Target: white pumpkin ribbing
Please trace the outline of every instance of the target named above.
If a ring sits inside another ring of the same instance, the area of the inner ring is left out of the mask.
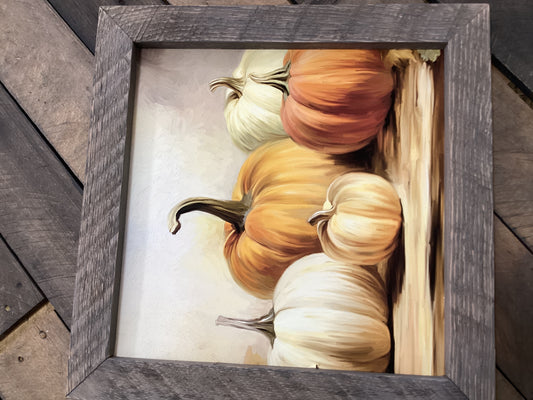
[[[274,292],[274,329],[276,337],[268,361],[269,365],[309,367],[315,367],[327,369],[343,369],[364,371],[383,372],[388,364],[390,348],[390,334],[387,326],[388,312],[387,299],[383,283],[377,273],[366,268],[352,265],[344,265],[320,253],[304,257],[291,265],[281,277]]]
[[[282,67],[286,50],[246,50],[239,65],[233,72],[233,77],[240,82],[239,93],[232,89],[228,89],[226,96],[227,101],[224,112],[228,130],[235,144],[245,151],[251,151],[267,141],[282,139],[287,137],[280,118],[280,111],[283,98],[283,94],[278,90],[269,86],[256,83],[249,78],[249,74],[263,74]]]

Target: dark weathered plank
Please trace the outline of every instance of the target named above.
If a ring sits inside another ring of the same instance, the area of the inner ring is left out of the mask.
[[[66,323],[70,325],[76,263],[82,190],[38,133],[3,87],[0,87],[0,167],[0,225],[3,237],[43,292],[52,303]]]
[[[164,399],[261,399],[306,399],[313,400],[336,399],[397,399],[401,398],[418,399],[466,399],[460,390],[446,377],[420,377],[404,375],[344,372],[296,368],[277,368],[261,366],[245,366],[226,364],[188,363],[121,358],[109,358],[70,396],[77,399],[119,399],[130,400],[151,398]]]
[[[86,146],[88,133],[93,65],[93,56],[78,39],[45,0],[3,0],[0,4],[0,80],[80,180],[84,180]]]
[[[265,6],[260,13],[255,6],[236,8],[229,7],[224,9],[217,8],[191,7],[179,9],[174,7],[140,6],[126,11],[119,7],[108,7],[106,11],[138,45],[150,47],[206,47],[235,48],[235,40],[240,41],[239,47],[259,47],[282,48],[287,47],[287,42],[297,43],[301,46],[310,47],[318,47],[320,42],[329,41],[329,47],[342,47],[349,43],[361,48],[376,48],[391,47],[391,45],[421,48],[442,48],[455,31],[455,27],[467,24],[477,15],[477,7],[466,5],[451,5],[438,8],[422,4],[411,5],[407,8],[401,5],[378,5],[371,7],[359,5],[333,7],[316,5],[312,6],[314,11],[305,17],[310,20],[304,24],[293,23],[307,6]],[[377,20],[383,21],[378,25],[369,25],[362,21]],[[335,25],[320,24],[324,20],[336,21]],[[350,31],[357,33],[357,38],[346,33]],[[389,35],[391,31],[397,32],[394,36]],[[144,24],[137,23],[142,19]]]
[[[530,0],[462,0],[461,3],[489,3],[491,10],[491,42],[492,52],[496,58],[497,66],[502,67],[508,76],[518,86],[531,98],[533,98],[533,54],[531,50],[533,46],[533,6]],[[456,0],[437,0],[442,3],[456,3]]]
[[[98,10],[100,6],[127,5],[161,5],[168,4],[163,0],[47,0],[93,54],[94,52],[98,18]]]
[[[131,40],[104,12],[100,12],[96,50],[97,63],[94,82],[95,88],[88,156],[87,183],[84,190],[78,261],[80,267],[76,276],[76,296],[74,301],[71,346],[71,360],[69,366],[69,390],[73,389],[95,368],[110,355],[114,346],[114,333],[112,327],[116,319],[117,295],[120,282],[120,264],[122,256],[123,231],[129,160],[129,132],[131,121],[132,75],[134,55],[134,46]]]
[[[0,395],[7,400],[34,400],[39,399],[54,400],[65,399],[65,388],[67,369],[69,333],[50,304],[46,303],[0,343]]]
[[[0,336],[16,322],[43,300],[43,296],[25,272],[20,264],[0,236]]]
[[[496,400],[524,400],[524,398],[508,380],[504,377],[498,369],[496,372]]]
[[[495,211],[524,243],[533,251],[533,185],[532,181],[533,173],[533,109],[526,104],[508,85],[508,81],[500,72],[493,68],[492,80],[493,86],[494,144],[494,181]]]
[[[445,53],[445,95],[444,204],[445,338],[445,372],[464,392],[470,399],[494,399],[494,381],[495,371],[493,302],[494,298],[493,251],[492,153],[490,71],[489,8],[485,5],[483,9],[469,24],[462,27],[448,44]]]
[[[495,255],[495,287],[496,291],[495,314],[497,362],[498,366],[526,398],[533,398],[533,382],[531,378],[533,374],[533,335],[529,334],[533,331],[533,254],[528,251],[497,218],[495,224],[495,240],[498,245]]]

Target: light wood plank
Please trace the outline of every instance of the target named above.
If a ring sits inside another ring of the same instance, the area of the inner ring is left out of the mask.
[[[1,335],[28,312],[36,306],[44,298],[23,269],[3,240],[0,237],[0,335]]]
[[[88,134],[90,109],[92,92],[93,56],[45,0],[3,0],[0,4],[0,80],[81,181],[83,181],[86,159],[86,146]]]
[[[492,90],[494,125],[494,181],[495,211],[515,233],[528,245],[529,249],[533,251],[533,124],[533,109],[526,104],[509,86],[509,81],[497,69],[493,67],[492,74],[493,92]]]
[[[25,322],[20,325],[8,336],[0,342],[0,394],[4,400],[30,400],[41,399],[52,400],[65,398],[66,387],[69,335],[67,330],[55,313],[53,307],[47,302]]]
[[[497,246],[495,254],[495,316],[496,338],[496,360],[498,366],[526,398],[533,398],[533,362],[533,335],[531,335],[533,328],[533,255],[512,234],[499,219],[495,219],[495,242]]]
[[[66,323],[70,324],[72,309],[81,206],[82,190],[67,171],[6,91],[0,85],[0,186],[0,225],[3,237],[45,295],[52,303]]]

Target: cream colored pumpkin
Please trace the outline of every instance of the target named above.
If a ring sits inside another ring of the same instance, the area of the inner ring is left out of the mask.
[[[358,265],[374,265],[388,257],[397,245],[399,229],[402,223],[402,212],[399,198],[393,186],[386,180],[378,175],[360,172],[352,172],[341,176],[334,180],[328,188],[327,197],[322,210],[314,214],[308,221],[312,224],[316,224],[323,251],[332,258],[343,262]]]
[[[246,50],[239,65],[233,72],[233,77],[215,79],[210,84],[211,91],[220,86],[228,86],[227,99],[224,113],[228,130],[235,143],[243,150],[250,151],[268,141],[287,137],[280,118],[280,112],[283,96],[280,91],[272,87],[254,82],[249,78],[249,74],[259,74],[268,72],[282,66],[286,50]]]
[[[387,298],[383,282],[374,269],[352,265],[347,265],[331,259],[322,253],[306,256],[293,263],[283,274],[275,288],[273,300],[273,310],[268,314],[255,320],[246,321],[219,317],[217,324],[261,331],[271,339],[272,350],[268,357],[269,365],[382,372],[386,370],[389,361],[390,343],[390,334],[387,325],[388,313]]]

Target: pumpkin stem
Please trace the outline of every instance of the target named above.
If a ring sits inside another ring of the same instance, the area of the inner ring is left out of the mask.
[[[210,91],[214,91],[219,87],[224,86],[234,91],[238,98],[242,97],[244,87],[244,83],[242,79],[230,77],[220,77],[222,78],[215,79],[209,82],[209,87]]]
[[[250,320],[245,320],[230,318],[223,316],[219,316],[216,321],[216,325],[228,326],[233,327],[240,329],[250,330],[258,332],[263,334],[270,340],[271,346],[274,342],[275,336],[274,323],[274,319],[275,315],[273,307],[268,313],[258,318]]]
[[[335,212],[335,208],[334,207],[329,210],[321,210],[315,213],[308,219],[308,223],[312,225],[313,226],[317,224],[321,221],[328,220],[333,216]]]
[[[231,200],[227,201],[201,197],[190,198],[183,201],[174,206],[169,213],[167,221],[169,231],[174,235],[181,227],[179,220],[180,215],[193,211],[202,211],[216,216],[233,225],[237,232],[244,232],[245,219],[251,205],[251,196],[245,194],[240,201],[235,201]]]
[[[249,76],[254,82],[262,84],[266,84],[271,86],[281,91],[286,95],[290,94],[289,93],[288,83],[287,83],[290,76],[290,66],[291,62],[289,60],[284,66],[268,73],[259,75],[251,74]]]

